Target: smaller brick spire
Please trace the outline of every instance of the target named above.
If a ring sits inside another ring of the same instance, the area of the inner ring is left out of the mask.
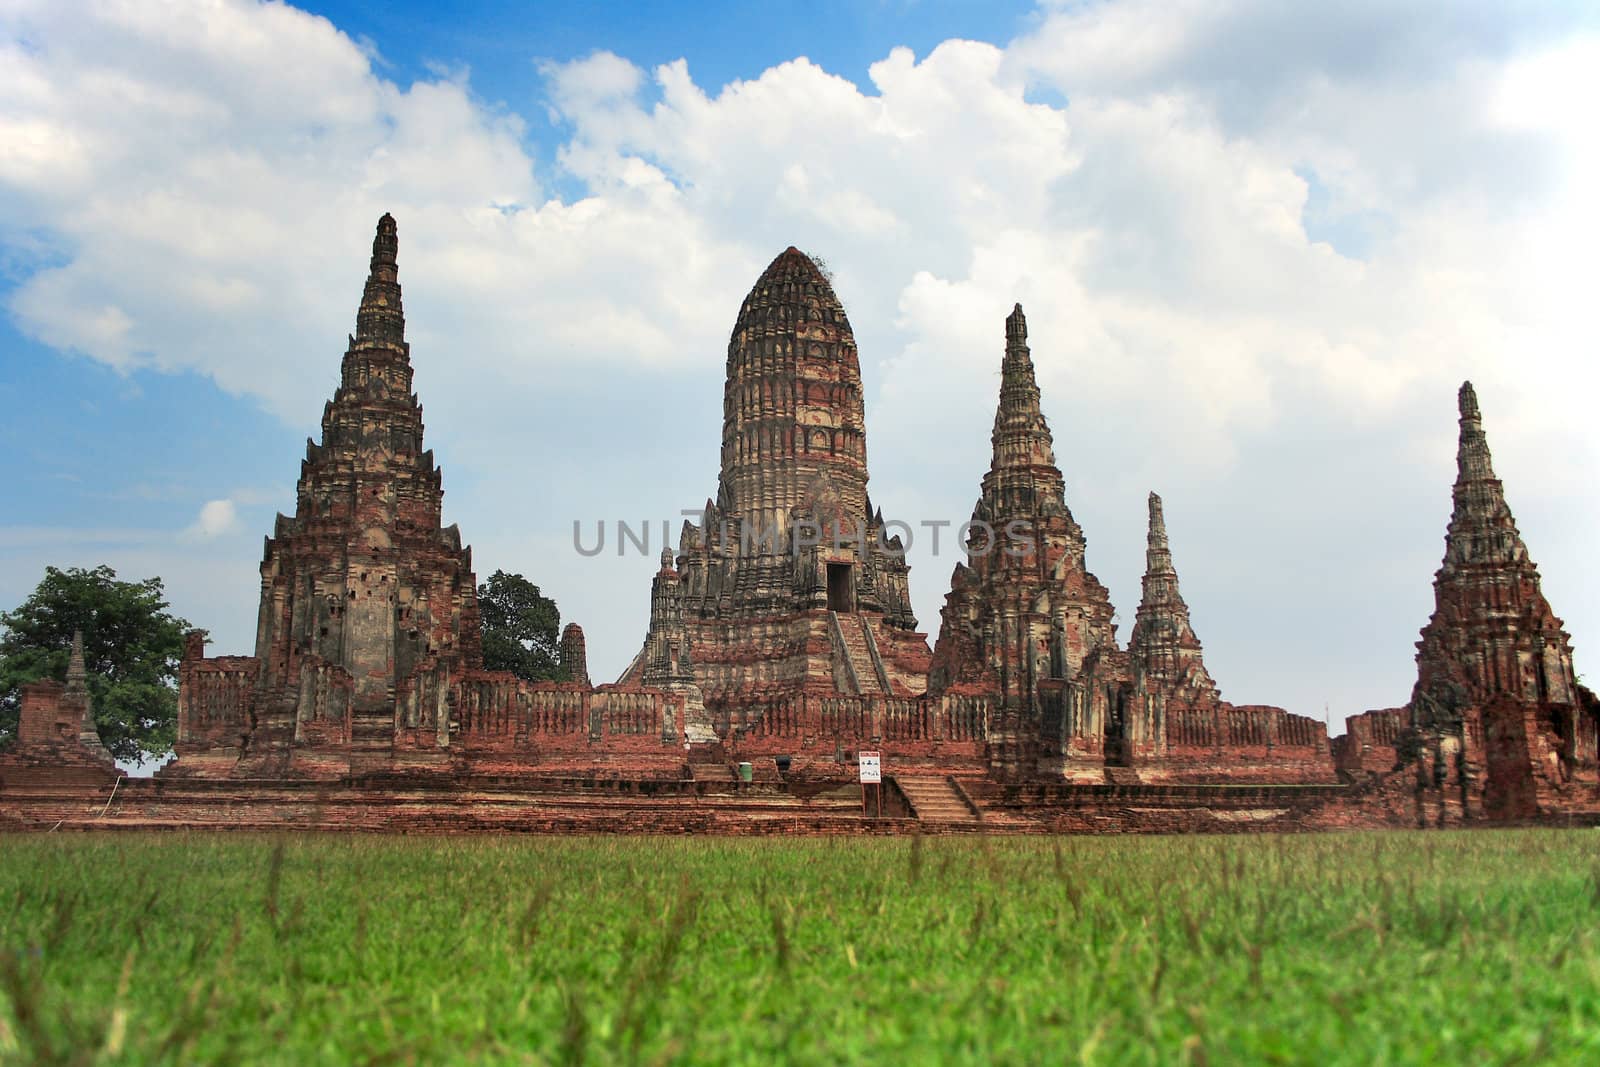
[[[1592,791],[1593,785],[1580,783],[1595,765],[1595,720],[1584,708],[1572,665],[1570,639],[1541,591],[1539,575],[1506,502],[1503,485],[1495,475],[1475,391],[1468,381],[1458,393],[1459,437],[1452,514],[1446,531],[1443,561],[1434,578],[1435,609],[1417,644],[1418,679],[1410,703],[1412,724],[1423,736],[1422,758],[1436,789],[1425,802],[1435,806],[1428,818],[1493,817],[1525,818],[1560,805],[1573,787]]]
[[[1129,652],[1137,668],[1167,689],[1170,696],[1179,695],[1187,702],[1216,695],[1216,688],[1204,666],[1200,641],[1194,632],[1173,563],[1160,496],[1152,491],[1148,498],[1147,568],[1143,580],[1143,594],[1130,637]]]
[[[993,468],[1054,466],[1053,438],[1041,411],[1040,394],[1030,353],[1025,315],[1019,303],[1006,320],[1006,350],[1002,366],[1001,392],[992,434]]]
[[[577,623],[569,623],[563,630],[560,641],[560,661],[567,674],[568,681],[579,684],[587,688],[593,688],[587,668],[585,635]]]

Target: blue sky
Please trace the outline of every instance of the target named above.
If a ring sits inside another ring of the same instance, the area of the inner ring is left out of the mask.
[[[1590,293],[1600,153],[1588,107],[1600,90],[1596,18],[1585,5],[1216,3],[671,5],[270,5],[221,0],[172,7],[16,4],[0,17],[0,432],[11,458],[0,517],[0,605],[20,602],[48,565],[111,563],[130,577],[163,576],[178,611],[214,633],[218,653],[251,647],[261,538],[291,501],[303,445],[336,381],[377,214],[395,212],[418,390],[446,482],[446,520],[460,522],[482,577],[499,567],[538,581],[587,632],[597,677],[619,673],[643,636],[651,559],[575,554],[572,521],[671,519],[714,492],[724,345],[740,300],[765,263],[791,242],[828,260],[862,346],[873,501],[904,522],[966,518],[985,465],[1006,311],[1023,301],[1069,498],[1126,632],[1137,604],[1146,491],[1162,492],[1183,588],[1225,697],[1334,718],[1407,699],[1414,637],[1428,615],[1453,473],[1455,387],[1476,381],[1499,471],[1583,671],[1600,636],[1600,579],[1588,558],[1600,526],[1592,488],[1600,471],[1588,407],[1596,382]],[[931,636],[954,557],[913,548],[913,601]]]

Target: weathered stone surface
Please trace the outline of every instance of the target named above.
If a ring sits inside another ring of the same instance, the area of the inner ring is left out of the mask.
[[[1447,529],[1444,559],[1434,581],[1436,606],[1417,646],[1418,679],[1409,705],[1419,751],[1416,767],[1424,821],[1448,824],[1471,819],[1523,819],[1587,809],[1598,806],[1596,699],[1575,681],[1569,638],[1541,591],[1539,575],[1518,530],[1494,472],[1475,391],[1469,381],[1459,392],[1460,431],[1452,515]]]
[[[1333,756],[1336,769],[1343,775],[1350,777],[1379,775],[1394,771],[1402,763],[1401,748],[1410,724],[1409,707],[1370,710],[1346,719],[1346,733],[1333,739]]]
[[[728,346],[721,469],[716,498],[708,501],[699,522],[684,524],[676,554],[665,557],[652,589],[651,623],[644,648],[622,677],[622,683],[696,685],[713,723],[724,738],[736,723],[759,722],[762,705],[784,703],[803,693],[906,698],[923,690],[929,650],[909,606],[908,571],[899,537],[885,537],[883,516],[870,503],[860,371],[853,332],[833,288],[812,260],[791,246],[775,259],[752,288],[739,311]]]

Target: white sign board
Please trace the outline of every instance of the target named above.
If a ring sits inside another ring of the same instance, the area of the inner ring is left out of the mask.
[[[882,783],[880,753],[876,751],[868,752],[863,750],[859,755],[859,762],[860,782],[865,783]]]

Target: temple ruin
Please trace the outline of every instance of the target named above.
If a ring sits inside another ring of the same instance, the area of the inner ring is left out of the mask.
[[[1349,737],[1363,740],[1385,735],[1379,758],[1414,770],[1419,822],[1426,825],[1549,817],[1592,806],[1598,796],[1597,741],[1600,707],[1593,692],[1576,682],[1569,639],[1541,590],[1540,579],[1495,476],[1475,390],[1470,382],[1462,384],[1458,399],[1460,431],[1452,513],[1446,533],[1444,559],[1434,579],[1435,609],[1417,644],[1418,679],[1408,706],[1351,718]],[[1342,754],[1359,770],[1355,743],[1347,743]]]
[[[707,500],[699,523],[684,523],[676,556],[663,559],[664,587],[658,579],[644,648],[619,681],[649,681],[679,672],[699,685],[710,716],[723,731],[801,693],[858,697],[908,697],[924,691],[929,651],[910,608],[907,566],[899,537],[884,537],[884,516],[870,503],[862,383],[855,342],[847,316],[830,284],[812,260],[791,246],[770,264],[740,306],[728,347],[720,473],[715,500]]]
[[[471,551],[442,519],[442,477],[424,437],[402,307],[395,219],[379,219],[367,280],[319,442],[308,441],[292,516],[279,516],[264,548],[255,654],[207,657],[202,634],[191,635],[180,671],[177,758],[153,780],[122,780],[95,734],[80,643],[65,682],[28,687],[19,744],[0,756],[0,820],[19,824],[309,826],[361,828],[834,832],[902,826],[1074,831],[1296,829],[1550,819],[1600,822],[1596,696],[1576,682],[1568,636],[1551,611],[1493,471],[1472,385],[1461,387],[1458,470],[1435,611],[1418,644],[1418,680],[1408,705],[1350,717],[1346,734],[1331,741],[1323,722],[1270,706],[1229,704],[1209,671],[1179,580],[1160,496],[1150,493],[1143,593],[1125,646],[1119,641],[1109,592],[1087,567],[1087,537],[1069,507],[1019,305],[1007,317],[990,457],[931,649],[913,614],[903,545],[869,495],[865,411],[855,335],[826,274],[793,246],[772,261],[740,305],[728,344],[717,493],[662,556],[648,592],[648,622],[640,651],[615,684],[592,684],[582,629],[568,624],[559,641],[565,682],[530,682],[485,668]],[[887,804],[882,821],[859,805],[857,755],[882,753]]]

